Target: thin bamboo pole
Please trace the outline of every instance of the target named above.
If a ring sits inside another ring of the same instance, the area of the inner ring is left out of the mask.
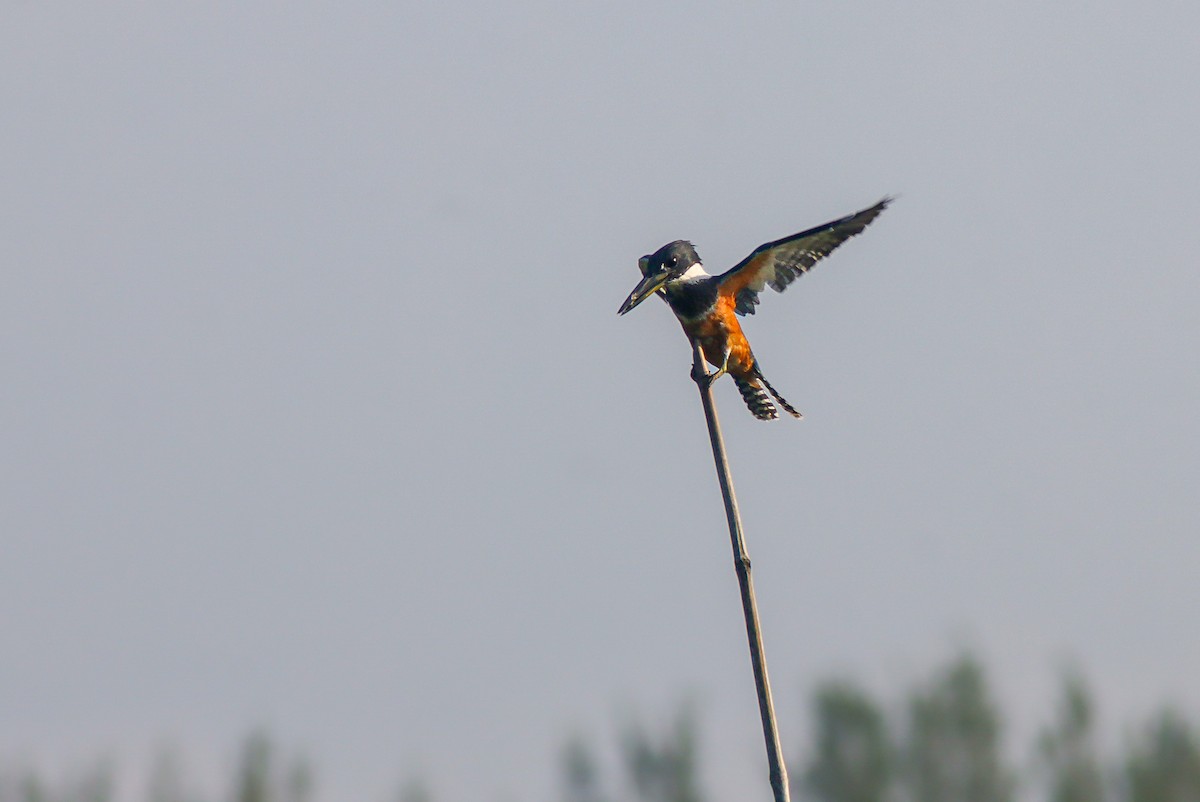
[[[735,569],[739,583],[753,671],[758,698],[769,768],[769,779],[775,802],[790,802],[789,784],[775,716],[751,573],[751,563],[745,544],[739,512],[717,414],[710,387],[707,382],[708,371],[699,343],[694,343],[694,360],[692,376],[699,389],[704,411],[731,538]]]

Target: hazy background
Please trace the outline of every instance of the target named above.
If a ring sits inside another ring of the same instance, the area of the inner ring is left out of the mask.
[[[746,524],[786,751],[796,755],[806,687],[826,672],[845,669],[890,695],[964,643],[986,658],[1017,735],[1043,720],[1065,660],[1088,671],[1108,732],[1162,700],[1200,707],[1199,284],[1200,7],[1193,3],[639,3],[236,3],[7,3],[0,10],[0,359],[0,753],[51,767],[110,753],[132,774],[164,740],[179,745],[198,784],[220,782],[246,730],[261,724],[317,761],[322,799],[386,799],[407,774],[425,775],[441,799],[550,800],[558,743],[571,731],[608,732],[626,709],[666,717],[686,695],[701,709],[710,788],[727,800],[766,786],[762,745],[727,537],[683,334],[660,303],[618,320],[614,311],[637,279],[636,258],[675,238],[690,238],[715,271],[768,241],[900,193],[889,212],[781,297],[769,292],[747,330],[769,377],[807,420],[755,422],[727,382],[717,390]]]

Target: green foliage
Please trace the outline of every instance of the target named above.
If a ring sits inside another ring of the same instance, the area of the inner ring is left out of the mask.
[[[633,802],[703,802],[705,797],[701,788],[697,728],[694,713],[686,706],[680,710],[668,731],[655,735],[639,722],[632,722],[624,728],[619,742],[623,782],[604,782],[601,767],[593,749],[581,736],[573,737],[566,742],[560,756],[560,771],[563,802],[607,802],[611,799]],[[605,788],[619,787],[630,792],[628,797],[612,796]]]
[[[1104,773],[1093,743],[1093,705],[1085,683],[1078,674],[1069,674],[1064,678],[1061,698],[1055,722],[1041,732],[1038,741],[1038,753],[1048,786],[1046,799],[1050,802],[1102,802],[1106,797]]]
[[[1000,717],[990,698],[982,668],[974,658],[964,655],[944,670],[924,689],[917,691],[910,700],[904,775],[911,799],[921,802],[1008,802],[1013,796],[1013,778],[1003,764],[1000,747]]]
[[[894,722],[863,689],[843,679],[821,683],[813,694],[811,751],[801,762],[796,794],[814,802],[1013,802],[1017,776],[1001,757],[1002,716],[992,700],[982,665],[967,654],[938,669],[909,695]],[[1177,711],[1162,711],[1141,728],[1122,754],[1106,760],[1095,748],[1095,706],[1083,680],[1076,674],[1065,676],[1056,712],[1036,738],[1036,773],[1022,778],[1023,802],[1200,802],[1200,731]],[[618,741],[620,766],[607,774],[590,743],[580,736],[568,740],[560,754],[561,802],[704,802],[697,721],[692,708],[685,706],[661,732],[635,723],[624,728]],[[268,736],[256,732],[244,742],[230,787],[219,797],[234,802],[314,802],[313,772],[302,758],[281,762]],[[31,768],[14,765],[0,758],[0,802],[113,802],[113,772],[106,761],[53,783]],[[214,802],[186,789],[179,760],[166,750],[157,757],[146,784],[145,802]],[[423,781],[412,781],[394,797],[399,802],[438,802]],[[761,751],[761,742],[742,746]]]
[[[832,681],[819,686],[814,697],[815,746],[813,754],[804,772],[803,783],[810,797],[821,802],[884,802],[892,779],[893,759],[882,713],[864,691],[845,681]]]
[[[696,721],[690,708],[685,708],[678,714],[671,731],[656,739],[640,725],[633,725],[627,729],[623,738],[623,755],[633,789],[639,802],[702,802],[703,795],[700,789]]]
[[[6,773],[0,776],[0,802],[109,802],[113,797],[113,778],[111,768],[105,761],[67,780],[59,786],[53,786],[47,783],[33,770],[26,770],[13,775]]]
[[[265,733],[259,732],[251,735],[243,746],[233,797],[235,802],[310,802],[313,791],[313,776],[307,761],[297,758],[285,770],[277,767],[272,744]]]
[[[598,762],[591,747],[580,737],[574,737],[567,742],[561,757],[564,802],[604,802],[605,798],[601,785],[601,775]]]
[[[1165,711],[1156,716],[1133,748],[1126,764],[1127,802],[1195,802],[1200,799],[1200,736],[1195,729],[1173,712]]]
[[[182,773],[178,757],[172,750],[163,749],[156,757],[151,769],[147,792],[148,802],[188,802],[188,798],[183,786]]]
[[[268,737],[262,733],[255,733],[249,737],[244,746],[234,794],[234,802],[273,802],[272,775],[272,750]]]
[[[433,802],[433,797],[428,785],[420,778],[410,780],[403,785],[398,797],[398,802]]]

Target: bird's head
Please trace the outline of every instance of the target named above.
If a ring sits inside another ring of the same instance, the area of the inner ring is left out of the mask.
[[[653,254],[641,257],[638,262],[643,278],[619,308],[618,314],[623,315],[659,290],[675,281],[679,281],[689,269],[700,264],[699,256],[690,242],[678,240],[664,246]]]

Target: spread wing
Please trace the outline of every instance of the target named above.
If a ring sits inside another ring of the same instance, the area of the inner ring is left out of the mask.
[[[755,306],[759,303],[758,295],[766,285],[780,293],[793,281],[849,238],[862,232],[892,201],[892,197],[886,197],[872,207],[785,238],[762,245],[741,262],[718,277],[720,295],[735,297],[735,311],[742,315],[753,314]]]

